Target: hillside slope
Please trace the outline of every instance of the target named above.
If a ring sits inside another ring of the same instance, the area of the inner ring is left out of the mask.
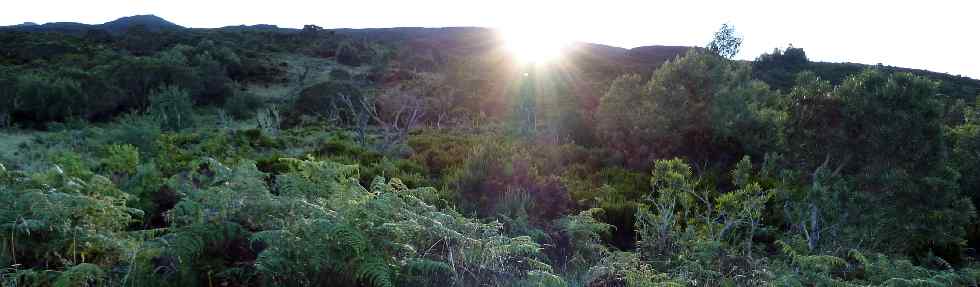
[[[123,17],[106,23],[93,25],[73,22],[55,22],[42,24],[28,23],[0,28],[9,30],[35,32],[56,32],[74,34],[81,34],[91,30],[103,30],[115,34],[121,34],[133,27],[140,26],[144,27],[147,31],[157,32],[165,30],[177,30],[185,28],[155,15],[135,15],[133,16]]]

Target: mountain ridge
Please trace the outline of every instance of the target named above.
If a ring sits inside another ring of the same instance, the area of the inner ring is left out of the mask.
[[[22,24],[7,26],[0,26],[0,29],[8,29],[31,32],[57,32],[73,34],[78,33],[84,33],[90,30],[103,30],[115,34],[119,34],[124,33],[131,28],[138,26],[142,26],[149,31],[156,32],[167,30],[175,30],[186,29],[185,27],[178,25],[153,14],[145,14],[122,17],[108,22],[100,24],[87,24],[75,22],[50,22],[42,24],[38,24],[33,22],[26,22]]]
[[[467,26],[451,27],[406,27],[370,28],[339,28],[323,29],[342,34],[346,34],[368,40],[402,42],[411,46],[432,49],[448,48],[459,49],[465,52],[481,51],[489,45],[488,38],[472,41],[498,32],[493,28]],[[112,34],[121,34],[136,26],[141,26],[151,32],[191,29],[196,30],[251,31],[277,31],[296,32],[302,29],[280,27],[272,24],[242,25],[233,25],[216,28],[197,28],[181,26],[153,14],[143,14],[123,17],[100,24],[87,24],[75,22],[50,22],[42,24],[31,22],[6,26],[0,26],[0,30],[10,30],[30,32],[55,32],[80,35],[93,30],[104,30]],[[599,56],[611,60],[615,63],[633,66],[657,66],[691,49],[697,49],[701,47],[661,45],[650,45],[628,48],[588,42],[575,42],[571,46],[583,51],[593,57]],[[980,91],[980,79],[919,68],[901,67],[885,65],[884,67],[898,71],[904,71],[936,77],[973,81]],[[827,62],[813,61],[818,65],[834,65],[841,69],[853,70],[859,68],[881,66],[879,65],[848,62]]]

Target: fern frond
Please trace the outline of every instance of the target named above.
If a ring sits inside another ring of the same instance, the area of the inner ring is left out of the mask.
[[[411,259],[402,267],[404,271],[409,273],[427,276],[436,276],[449,277],[453,272],[452,268],[448,263],[426,259],[416,258],[415,259]]]
[[[52,286],[55,287],[72,287],[95,286],[102,286],[107,283],[108,277],[104,270],[95,264],[83,263],[71,267],[59,275],[57,279]]]
[[[368,283],[369,286],[384,287],[393,287],[394,285],[391,277],[391,273],[389,268],[380,257],[374,256],[370,256],[364,261],[359,263],[355,272],[356,278],[362,282]]]

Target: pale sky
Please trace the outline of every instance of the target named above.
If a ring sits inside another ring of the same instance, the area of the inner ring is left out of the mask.
[[[704,45],[722,23],[732,23],[745,40],[739,59],[753,59],[762,53],[791,44],[804,49],[811,60],[889,65],[925,69],[980,79],[980,1],[969,0],[891,1],[866,0],[758,1],[712,1],[706,0],[630,1],[615,0],[593,1],[568,0],[562,1],[503,0],[470,1],[456,0],[406,0],[394,1],[362,0],[323,1],[273,0],[256,1],[156,0],[31,0],[27,1],[8,1],[0,6],[0,25],[11,25],[29,21],[38,23],[67,21],[97,24],[136,14],[154,14],[182,26],[203,28],[245,24],[274,24],[283,27],[300,27],[305,24],[315,24],[328,28],[402,27],[410,26],[433,27],[462,26],[559,28],[556,32],[573,40],[591,42],[628,48],[647,45]]]

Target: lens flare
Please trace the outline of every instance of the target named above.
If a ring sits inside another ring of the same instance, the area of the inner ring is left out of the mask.
[[[523,26],[525,27],[517,27],[500,29],[505,49],[514,56],[516,60],[522,63],[541,63],[554,61],[558,59],[562,56],[563,51],[569,43],[562,34],[554,29],[545,29]]]

